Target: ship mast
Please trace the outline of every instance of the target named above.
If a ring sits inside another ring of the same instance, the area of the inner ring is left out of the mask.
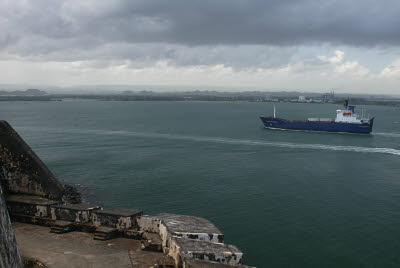
[[[274,118],[276,118],[276,108],[274,103]]]

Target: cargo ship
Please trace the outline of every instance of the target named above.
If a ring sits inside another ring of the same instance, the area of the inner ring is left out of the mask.
[[[373,125],[374,118],[365,117],[364,111],[361,116],[355,113],[355,106],[348,105],[348,100],[346,100],[344,105],[345,109],[336,110],[336,118],[332,119],[328,118],[309,118],[303,121],[299,120],[288,120],[276,117],[276,110],[274,105],[274,116],[260,117],[265,127],[265,128],[276,129],[306,130],[311,131],[337,132],[348,133],[354,133],[371,134]]]

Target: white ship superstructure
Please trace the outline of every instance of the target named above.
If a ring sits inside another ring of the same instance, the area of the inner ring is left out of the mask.
[[[354,112],[355,106],[347,106],[345,110],[336,110],[337,115],[336,116],[335,122],[345,123],[358,124],[367,123],[369,120],[369,118],[364,118],[364,113],[362,113],[361,117],[360,115]]]

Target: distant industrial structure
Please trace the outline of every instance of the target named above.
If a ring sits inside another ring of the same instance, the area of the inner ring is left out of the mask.
[[[299,96],[298,101],[301,102],[306,102],[306,97],[304,96]]]
[[[335,98],[335,95],[333,91],[329,92],[331,93],[326,93],[321,96],[321,98],[323,102],[327,102],[329,103],[334,102]]]

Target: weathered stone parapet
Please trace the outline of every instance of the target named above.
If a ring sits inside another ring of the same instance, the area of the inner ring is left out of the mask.
[[[137,226],[136,217],[143,215],[143,210],[126,209],[114,209],[110,210],[98,210],[93,212],[92,217],[92,221],[95,226],[105,226],[115,228],[120,230],[133,228]]]
[[[0,182],[4,189],[5,194],[27,194],[45,197],[56,200],[61,200],[64,193],[64,189],[61,183],[58,181],[47,167],[31,149],[11,126],[5,121],[0,121]]]
[[[51,213],[51,219],[55,221],[56,220],[67,221],[77,223],[86,223],[91,222],[93,212],[103,208],[97,205],[87,204],[66,204],[64,205],[53,205],[50,207]]]
[[[6,201],[7,201],[7,205],[9,209],[12,214],[17,214],[30,216],[43,217],[50,217],[50,206],[61,203],[59,201],[55,201],[44,198],[39,196],[23,195],[8,195]]]
[[[7,268],[9,267],[22,268],[23,264],[18,250],[17,245],[6,205],[3,195],[2,188],[0,184],[0,268]]]
[[[243,260],[243,253],[234,246],[225,244],[201,241],[176,237],[173,237],[170,242],[171,243],[169,247],[170,249],[169,255],[175,259],[177,267],[181,265],[184,258],[191,258],[203,260],[211,261],[233,265],[238,265],[242,264]]]
[[[155,215],[150,216],[148,215],[143,215],[145,216],[138,217],[137,220],[138,227],[143,231],[152,233],[156,233],[159,234],[160,232],[160,226],[161,220]]]
[[[203,218],[193,216],[172,214],[162,213],[162,214],[142,216],[138,218],[138,225],[145,231],[160,233],[164,242],[164,246],[166,246],[168,237],[167,234],[178,237],[193,239],[204,241],[223,243],[224,241],[224,235],[216,226],[209,221]]]
[[[155,215],[146,215],[138,218],[137,220],[140,230],[159,234],[162,241],[163,251],[174,259],[176,263],[176,267],[181,267],[183,264],[183,259],[188,259],[192,258],[197,259],[206,260],[233,265],[238,265],[242,263],[243,253],[234,246],[223,244],[224,240],[224,235],[212,223],[205,219],[193,216],[170,214],[159,214]]]

